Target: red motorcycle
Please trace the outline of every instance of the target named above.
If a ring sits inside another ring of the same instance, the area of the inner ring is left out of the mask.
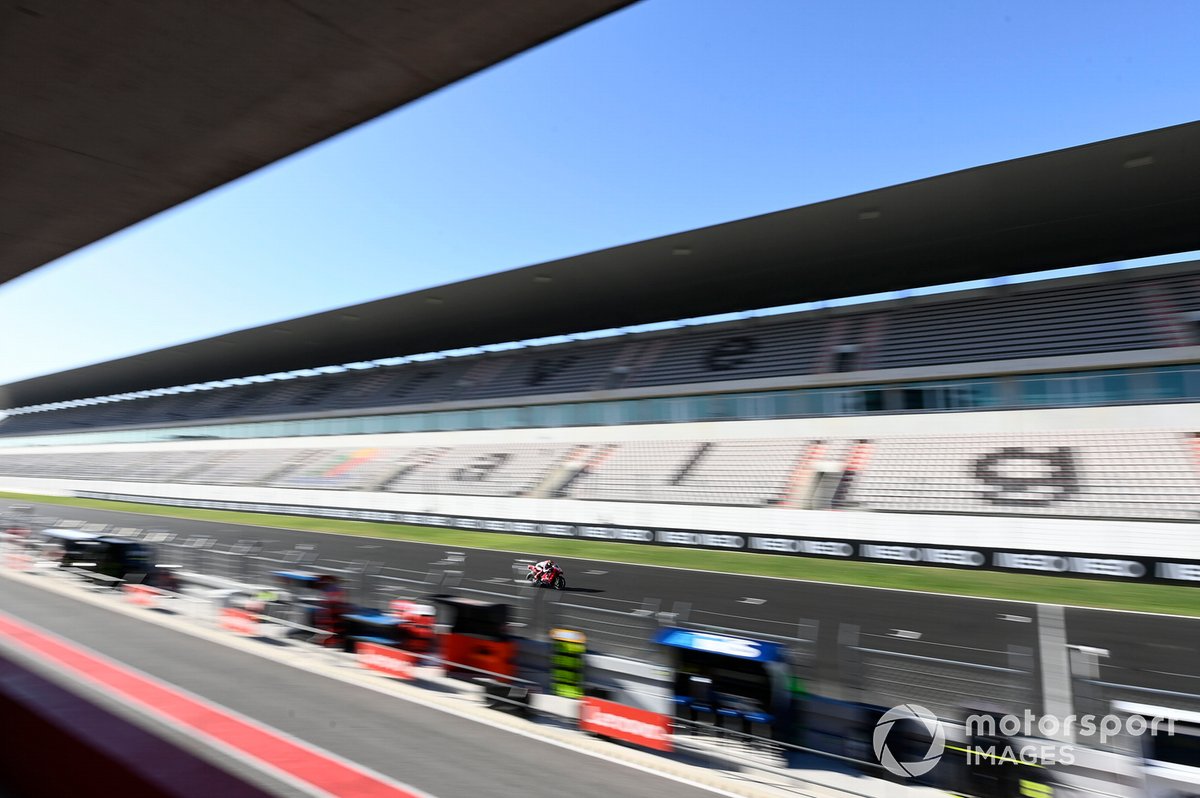
[[[562,569],[557,564],[541,570],[537,565],[527,565],[527,580],[539,587],[547,587],[559,590],[566,589],[565,577]]]

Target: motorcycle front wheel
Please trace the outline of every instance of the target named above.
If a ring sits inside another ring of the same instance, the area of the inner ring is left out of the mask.
[[[561,574],[554,579],[553,586],[556,589],[561,590],[565,589],[565,579]]]

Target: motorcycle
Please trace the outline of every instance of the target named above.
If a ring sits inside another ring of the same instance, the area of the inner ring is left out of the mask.
[[[565,576],[562,569],[556,565],[545,571],[541,571],[533,564],[527,566],[527,580],[531,582],[538,587],[548,587],[558,590],[562,590],[566,588]]]

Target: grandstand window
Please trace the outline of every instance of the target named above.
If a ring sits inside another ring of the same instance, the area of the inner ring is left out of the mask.
[[[1188,375],[1184,368],[1175,366],[1154,369],[1154,399],[1180,399],[1188,397]]]
[[[1129,375],[1122,372],[1112,372],[1101,377],[1103,388],[1103,401],[1110,402],[1121,402],[1128,401],[1132,395]]]
[[[898,391],[899,409],[906,410],[920,410],[927,409],[926,398],[927,389],[920,387],[914,388],[906,388]]]
[[[759,402],[759,395],[755,394],[738,394],[730,397],[735,406],[734,417],[744,419],[761,418]]]
[[[642,417],[643,409],[641,400],[628,400],[615,403],[617,417],[621,419],[620,424],[639,423],[642,421]]]
[[[592,419],[589,423],[597,425],[621,424],[617,403],[607,402],[597,403],[589,408],[586,403],[567,405],[570,411],[564,418],[564,425],[572,425],[576,423],[575,418],[586,417]]]
[[[381,433],[385,431],[386,418],[375,416],[371,416],[363,419],[363,427],[362,431],[365,433]]]
[[[796,390],[777,394],[776,403],[777,416],[790,417],[819,414],[818,405],[818,399],[812,392]]]
[[[978,380],[962,383],[930,384],[912,384],[896,389],[889,389],[885,409],[890,411],[939,410],[961,410],[1000,406],[1000,387],[996,382]],[[874,413],[869,395],[864,403],[865,411]]]
[[[1019,386],[1019,403],[1025,405],[1043,405],[1052,403],[1049,391],[1049,381],[1039,377],[1023,377],[1018,380]]]
[[[1094,387],[1097,379],[1091,375],[1074,377],[1068,376],[1062,376],[1049,381],[1050,394],[1054,404],[1063,405],[1073,405],[1088,404],[1096,401],[1097,392]]]
[[[863,391],[863,408],[865,412],[880,412],[886,410],[885,399],[885,391],[878,389],[869,389]]]
[[[445,410],[441,413],[429,413],[424,415],[431,416],[430,423],[431,430],[467,430],[470,420],[468,416],[467,410]]]
[[[43,435],[0,437],[0,447],[36,444],[88,444],[192,439],[301,436],[344,434],[608,425],[923,411],[949,411],[1009,407],[1089,406],[1128,402],[1200,400],[1200,363],[1146,368],[1005,376],[932,382],[736,393],[472,409],[215,424],[155,429],[118,429]]]
[[[1104,388],[1103,377],[1093,375],[1064,380],[1064,383],[1069,383],[1071,390],[1069,403],[1075,405],[1082,405],[1100,403],[1104,401]]]
[[[563,405],[552,405],[535,408],[536,427],[554,427],[569,426],[568,414],[573,410],[575,405],[565,404]]]
[[[680,422],[688,420],[688,403],[686,399],[682,398],[672,398],[665,401],[670,409],[669,421]]]
[[[671,421],[670,407],[666,399],[647,399],[634,402],[635,423],[659,423]]]
[[[1079,381],[1070,377],[1054,377],[1046,381],[1047,395],[1051,405],[1065,405],[1076,404],[1075,399],[1079,385]]]
[[[389,426],[388,432],[406,432],[419,431],[424,428],[424,416],[428,414],[414,414],[410,415],[388,416]]]
[[[654,415],[654,409],[649,400],[633,400],[627,403],[627,411],[629,415],[628,423],[651,423],[655,420]]]
[[[863,400],[862,391],[856,390],[841,390],[827,389],[819,392],[817,396],[821,408],[818,413],[824,415],[842,415],[859,413],[863,412]]]
[[[535,406],[530,409],[531,422],[531,426],[536,427],[546,427],[555,426],[551,422],[550,416],[552,411],[550,407],[544,406]]]
[[[757,419],[769,417],[773,409],[769,401],[769,397],[763,394],[741,394],[734,397],[737,407],[736,414],[738,418],[747,419]]]
[[[1000,387],[995,381],[976,380],[949,388],[953,403],[951,407],[957,409],[973,409],[999,406],[1001,402]]]
[[[833,392],[828,389],[818,389],[805,392],[797,391],[797,398],[802,404],[803,409],[800,415],[834,415],[834,401],[831,396]]]
[[[594,423],[604,425],[614,425],[623,423],[620,413],[619,403],[613,402],[607,402],[596,405],[599,412]],[[579,408],[568,418],[572,419],[582,412],[589,412],[585,409]],[[574,423],[571,419],[568,423]]]
[[[738,403],[733,395],[712,395],[704,399],[701,408],[701,420],[712,420],[733,419],[738,417]]]
[[[578,403],[561,405],[563,421],[556,426],[591,426],[605,424],[605,406],[601,403]]]
[[[1200,391],[1191,387],[1190,368],[1174,366],[1146,370],[1098,372],[1085,374],[1035,375],[1019,378],[1019,405],[1099,405],[1117,402],[1142,401],[1200,398]]]
[[[512,428],[516,426],[517,418],[516,414],[512,408],[492,408],[483,411],[483,426],[488,429],[497,429]]]
[[[550,417],[554,426],[585,426],[606,425],[610,423],[609,418],[615,411],[610,407],[611,403],[584,403],[570,403],[553,406],[551,407],[558,408],[550,413]]]
[[[1193,364],[1182,368],[1187,378],[1187,398],[1194,399],[1200,399],[1200,365]]]

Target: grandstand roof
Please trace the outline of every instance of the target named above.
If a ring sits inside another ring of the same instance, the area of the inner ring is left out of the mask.
[[[178,0],[133,3],[58,3],[27,0],[0,6],[0,119],[0,164],[4,165],[0,189],[0,284],[197,195],[426,94],[631,2],[627,0],[413,0],[400,3],[316,3],[305,0],[262,0],[224,5]]]
[[[0,389],[0,406],[11,407],[456,348],[901,289],[1200,249],[1200,122],[1182,125],[971,169],[793,209],[604,250],[238,332],[16,383]]]

